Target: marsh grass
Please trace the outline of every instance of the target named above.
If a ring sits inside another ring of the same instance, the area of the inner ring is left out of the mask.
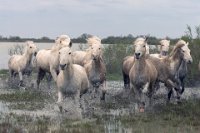
[[[0,100],[8,102],[33,102],[31,101],[36,102],[45,102],[45,101],[50,99],[50,96],[49,95],[38,91],[34,91],[30,90],[24,91],[16,90],[15,93],[1,94],[0,96]]]
[[[32,90],[22,91],[18,90],[13,93],[9,93],[3,94],[0,95],[0,101],[9,102],[9,106],[7,106],[11,109],[24,110],[32,110],[43,109],[45,106],[45,104],[53,101],[52,97],[48,94],[43,92],[31,91]]]
[[[8,69],[0,69],[0,78],[5,79],[7,79],[9,74]]]

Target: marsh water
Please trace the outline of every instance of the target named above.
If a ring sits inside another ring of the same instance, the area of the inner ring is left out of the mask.
[[[127,95],[130,92],[123,90],[123,81],[107,81],[107,89],[106,100],[92,105],[94,99],[89,99],[90,106],[93,109],[90,115],[84,116],[83,120],[69,120],[68,116],[59,112],[56,102],[56,88],[54,82],[50,91],[46,86],[47,82],[42,82],[40,91],[30,87],[28,83],[30,83],[31,79],[25,78],[27,87],[26,89],[20,88],[13,88],[10,86],[6,77],[7,73],[0,76],[0,132],[12,133],[16,132],[23,133],[33,132],[42,133],[103,133],[124,133],[147,132],[151,133],[160,132],[175,132],[173,133],[182,132],[180,133],[189,132],[200,132],[200,127],[198,111],[200,111],[200,101],[191,101],[189,99],[200,97],[200,92],[198,88],[186,88],[182,98],[189,101],[182,101],[186,104],[176,105],[177,104],[164,105],[165,101],[166,91],[163,86],[155,95],[154,100],[155,108],[149,110],[145,113],[139,114],[135,110],[135,105],[134,100],[131,104]],[[160,113],[159,110],[163,110],[163,113]],[[85,99],[89,95],[84,95]],[[128,93],[123,94],[124,91]]]

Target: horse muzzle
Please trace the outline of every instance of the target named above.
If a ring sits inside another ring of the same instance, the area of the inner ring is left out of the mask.
[[[192,64],[193,60],[192,59],[188,61],[188,64]]]
[[[92,56],[94,61],[98,60],[99,58],[99,56],[95,55]]]
[[[35,52],[34,55],[35,57],[37,54],[37,52]]]
[[[167,56],[168,52],[169,51],[162,51],[161,54],[163,56]]]
[[[61,71],[62,69],[63,71],[66,66],[66,64],[60,64]]]
[[[139,53],[135,53],[136,60],[137,59],[139,59],[141,54]]]

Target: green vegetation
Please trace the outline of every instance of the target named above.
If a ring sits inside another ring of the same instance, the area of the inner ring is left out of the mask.
[[[9,102],[9,106],[7,106],[11,109],[28,110],[32,110],[43,109],[48,100],[49,103],[50,102],[53,100],[51,96],[47,94],[41,92],[37,92],[29,90],[27,91],[22,91],[18,90],[13,93],[9,93],[3,94],[0,95],[0,101]]]
[[[0,99],[1,101],[14,102],[29,102],[33,101],[38,102],[45,102],[45,100],[49,100],[50,99],[47,99],[51,97],[47,94],[45,94],[40,92],[30,91],[32,90],[22,91],[19,90],[14,93],[2,94],[0,95]]]
[[[5,75],[3,74],[8,74],[8,69],[1,69],[0,72],[0,74]]]

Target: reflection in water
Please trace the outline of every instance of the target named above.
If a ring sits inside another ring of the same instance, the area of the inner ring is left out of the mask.
[[[108,120],[105,121],[104,130],[105,128],[105,133],[132,133],[132,129],[130,128],[125,128],[122,124],[121,120],[115,118],[115,116],[110,116]]]
[[[8,111],[8,108],[4,103],[0,102],[0,113],[3,113]]]

